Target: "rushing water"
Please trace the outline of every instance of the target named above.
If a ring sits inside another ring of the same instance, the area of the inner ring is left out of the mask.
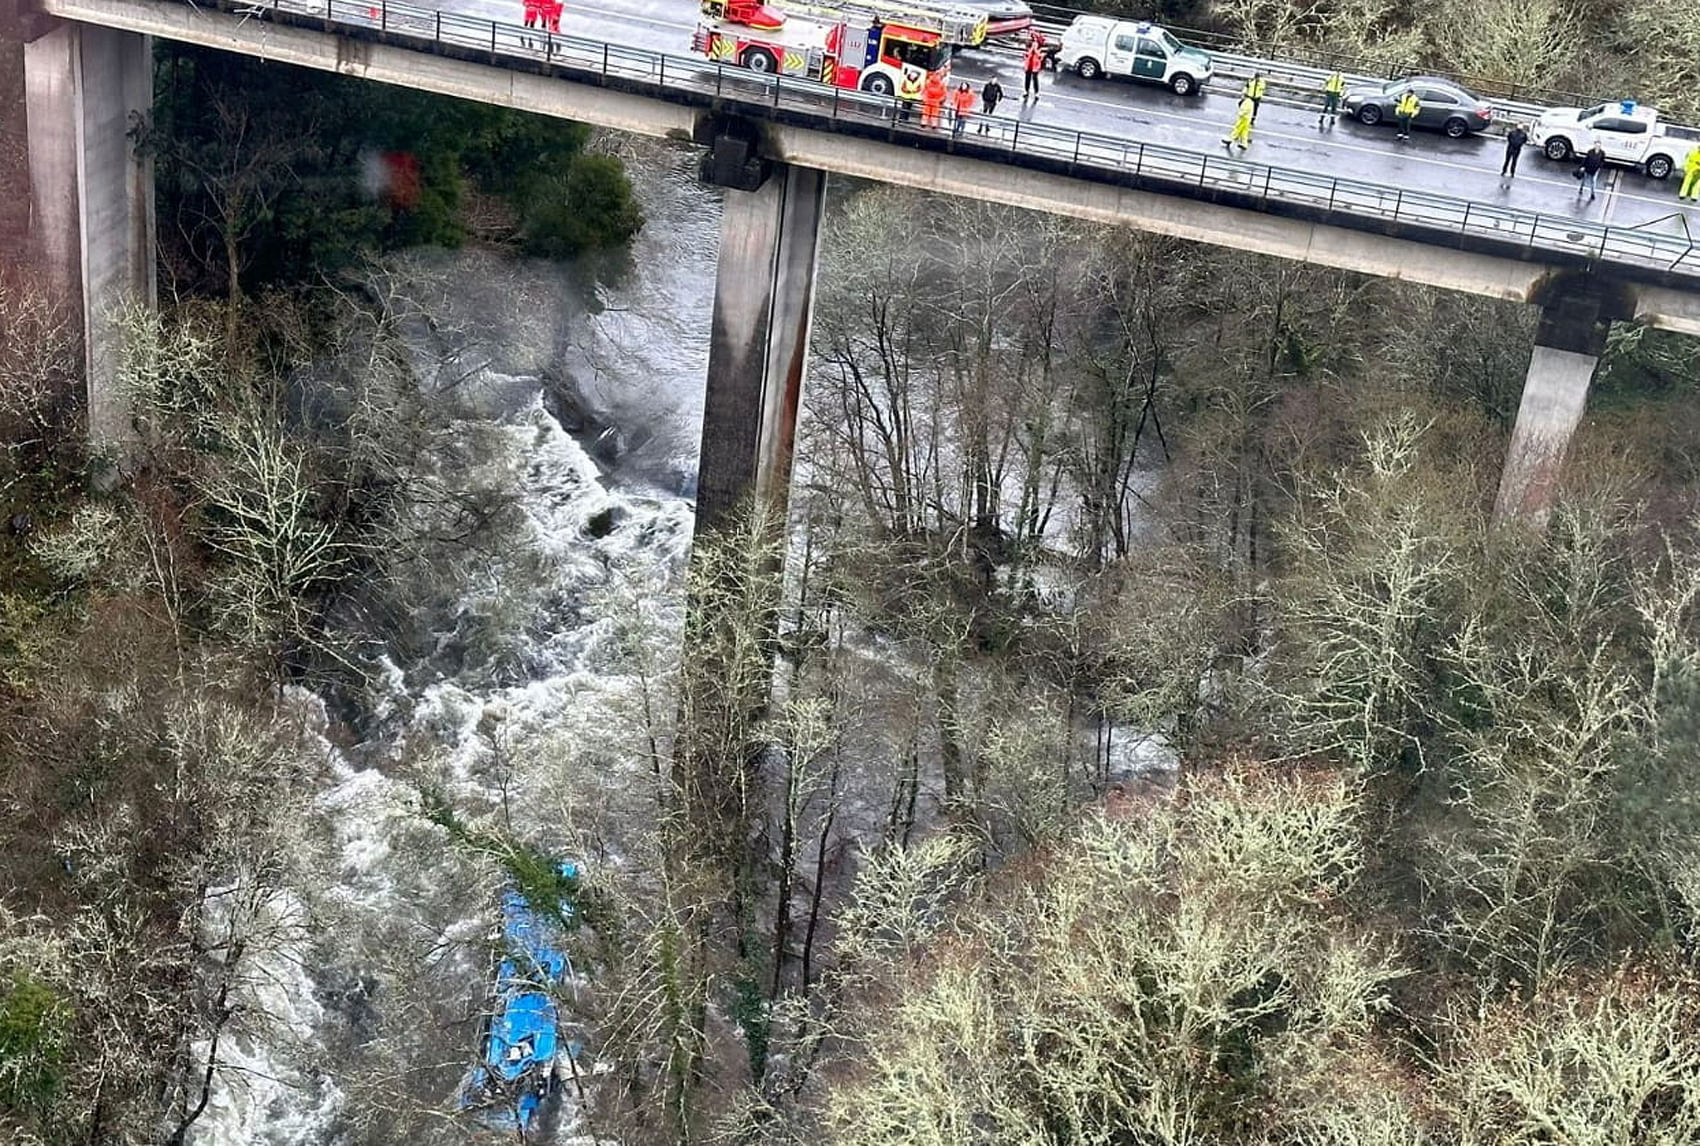
[[[630,685],[611,664],[609,622],[597,606],[611,586],[624,586],[649,604],[664,625],[677,625],[683,559],[689,540],[719,218],[718,199],[695,183],[689,152],[628,144],[627,164],[647,217],[624,274],[596,285],[586,268],[524,262],[490,252],[416,252],[393,267],[426,305],[411,335],[422,400],[440,407],[447,432],[477,448],[457,455],[434,475],[446,486],[500,490],[515,497],[524,525],[421,621],[435,637],[424,657],[377,656],[381,684],[371,704],[374,733],[363,743],[337,746],[317,696],[295,696],[304,716],[319,723],[332,784],[318,801],[330,850],[323,887],[276,893],[262,909],[283,938],[250,967],[240,986],[247,1015],[220,1047],[219,1084],[192,1137],[197,1146],[332,1146],[345,1142],[372,1090],[337,1077],[331,1048],[374,1037],[370,1007],[397,1005],[388,982],[410,973],[396,953],[443,951],[428,977],[450,998],[474,999],[484,983],[477,942],[494,920],[490,887],[468,887],[442,835],[421,821],[411,761],[427,760],[458,801],[527,805],[527,771],[492,768],[492,720],[512,739],[593,738]],[[453,1034],[433,1052],[449,1064],[429,1079],[453,1079]],[[427,1105],[434,1082],[409,1099]],[[470,1039],[461,1051],[469,1065],[478,1051]],[[559,1141],[575,1140],[570,1117]]]

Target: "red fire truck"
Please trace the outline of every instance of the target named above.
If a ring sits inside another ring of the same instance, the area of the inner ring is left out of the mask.
[[[985,39],[987,19],[983,12],[957,6],[860,0],[806,4],[753,0],[702,0],[703,22],[693,35],[692,48],[712,60],[739,65],[754,71],[815,80],[821,83],[883,95],[896,93],[905,67],[930,72],[946,65],[955,47],[979,45]]]

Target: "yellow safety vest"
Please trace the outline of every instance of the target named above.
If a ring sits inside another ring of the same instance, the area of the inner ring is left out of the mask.
[[[1267,87],[1267,81],[1259,77],[1253,77],[1246,82],[1243,95],[1254,100],[1259,100],[1263,98]]]
[[[1343,75],[1337,72],[1331,75],[1328,79],[1325,86],[1325,92],[1332,94],[1339,94],[1343,93],[1345,86]]]
[[[902,99],[909,100],[919,100],[923,81],[917,71],[905,66],[902,71],[902,75],[899,87],[899,94]]]
[[[1400,99],[1396,106],[1396,114],[1414,116],[1420,109],[1420,100],[1414,91],[1407,91]]]
[[[1691,175],[1700,174],[1700,146],[1696,146],[1688,155],[1684,165],[1684,171],[1685,175]]]

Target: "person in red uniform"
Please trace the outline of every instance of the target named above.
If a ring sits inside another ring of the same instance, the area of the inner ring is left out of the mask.
[[[945,69],[939,68],[929,73],[924,85],[922,94],[923,110],[923,126],[936,129],[940,124],[942,111],[947,95],[947,78]]]
[[[1035,33],[1030,39],[1024,62],[1024,103],[1029,97],[1037,101],[1039,74],[1044,65],[1044,56],[1041,38]]]
[[[962,82],[953,92],[951,98],[953,113],[952,135],[959,137],[963,134],[972,112],[975,98],[974,93],[967,82]]]
[[[524,0],[524,27],[528,30],[537,28],[542,21],[541,0]],[[528,35],[522,35],[520,44],[529,49],[534,47],[535,43],[532,37]]]

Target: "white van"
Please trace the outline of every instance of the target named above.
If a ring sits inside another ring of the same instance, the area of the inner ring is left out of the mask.
[[[1086,80],[1106,75],[1122,76],[1165,85],[1179,95],[1198,94],[1213,75],[1213,65],[1207,52],[1182,44],[1164,29],[1147,22],[1130,22],[1095,16],[1078,16],[1062,35],[1059,59],[1061,66],[1072,70]]]

